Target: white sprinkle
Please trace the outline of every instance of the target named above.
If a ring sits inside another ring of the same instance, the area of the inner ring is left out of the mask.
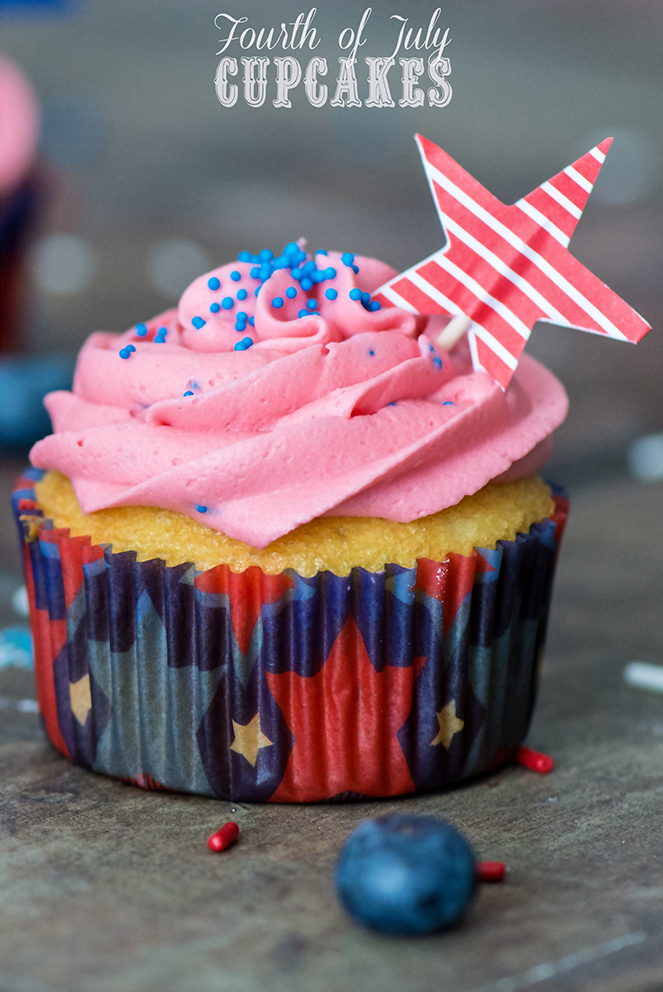
[[[643,662],[634,661],[627,664],[624,669],[623,676],[627,684],[635,687],[663,693],[663,666],[655,665]]]
[[[29,615],[29,606],[26,586],[23,585],[16,588],[11,597],[11,603],[14,610],[19,616],[26,617]]]
[[[39,713],[39,707],[37,701],[32,699],[20,699],[17,704],[17,709],[23,713]]]
[[[18,700],[5,697],[0,697],[0,710],[5,710],[15,708],[20,712],[25,713],[39,713],[39,707],[37,701],[32,699],[22,699]]]

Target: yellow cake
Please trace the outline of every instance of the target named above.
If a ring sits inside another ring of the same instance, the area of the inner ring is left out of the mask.
[[[114,552],[135,551],[139,562],[159,557],[170,566],[192,561],[201,571],[225,562],[235,573],[255,564],[271,576],[291,567],[305,577],[326,569],[346,576],[354,566],[377,572],[390,562],[410,569],[421,558],[443,561],[450,553],[471,554],[473,547],[495,548],[498,540],[511,540],[551,514],[555,508],[550,489],[535,475],[507,483],[489,484],[450,508],[405,524],[374,517],[318,517],[259,550],[173,511],[144,506],[111,508],[85,515],[81,510],[69,480],[58,472],[48,472],[35,488],[40,505],[57,528],[67,528],[73,536],[89,536],[94,544],[111,544]]]

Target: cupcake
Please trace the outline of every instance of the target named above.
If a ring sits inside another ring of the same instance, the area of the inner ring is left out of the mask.
[[[23,544],[35,644],[38,697],[48,736],[59,750],[77,764],[151,788],[183,790],[226,799],[293,802],[396,795],[441,787],[495,767],[510,757],[527,733],[534,703],[557,550],[566,515],[566,500],[537,478],[568,402],[554,375],[525,355],[505,392],[484,372],[475,372],[464,341],[448,353],[437,343],[446,321],[380,305],[373,292],[395,274],[385,263],[347,253],[307,252],[293,242],[277,258],[267,249],[200,276],[184,293],[178,307],[121,334],[95,333],[79,355],[72,392],[51,393],[46,400],[54,433],[36,444],[13,498]]]

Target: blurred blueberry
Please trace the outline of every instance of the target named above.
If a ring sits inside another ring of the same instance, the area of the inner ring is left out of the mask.
[[[435,818],[411,815],[394,815],[363,822],[350,837],[342,849],[335,870],[335,881],[340,900],[348,912],[361,924],[384,933],[406,935],[426,933],[450,926],[461,916],[470,904],[476,889],[476,861],[470,845],[462,835],[449,825]]]

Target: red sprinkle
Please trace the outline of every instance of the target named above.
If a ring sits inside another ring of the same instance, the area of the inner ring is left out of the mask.
[[[502,882],[505,876],[506,866],[504,862],[498,861],[479,861],[477,864],[477,881],[482,882],[495,883]]]
[[[233,844],[237,839],[239,835],[240,829],[237,823],[233,822],[229,822],[209,837],[207,844],[209,849],[215,852],[222,852]]]
[[[515,757],[516,763],[520,765],[528,768],[540,774],[548,774],[554,767],[554,761],[552,757],[543,753],[522,746],[517,749]]]

